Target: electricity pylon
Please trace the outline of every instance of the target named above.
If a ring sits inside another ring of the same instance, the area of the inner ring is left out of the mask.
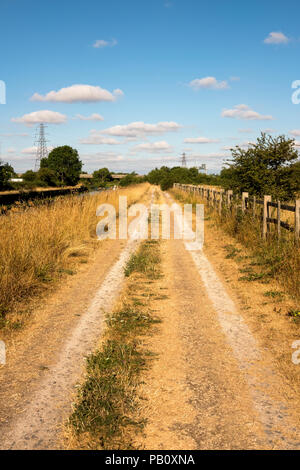
[[[38,125],[37,134],[38,134],[36,139],[35,144],[37,147],[36,157],[35,164],[35,171],[38,171],[40,168],[41,159],[49,157],[48,156],[47,141],[45,137],[45,129],[47,126],[46,127],[44,123],[42,123]]]

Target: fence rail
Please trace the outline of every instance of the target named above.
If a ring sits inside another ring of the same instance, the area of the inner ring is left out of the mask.
[[[200,194],[201,198],[207,201],[208,206],[213,207],[221,214],[225,208],[232,211],[235,208],[239,208],[242,213],[251,213],[254,218],[258,217],[262,222],[262,236],[265,240],[269,232],[271,224],[276,225],[278,238],[281,238],[281,228],[293,233],[296,240],[300,240],[300,199],[296,200],[294,205],[283,203],[280,201],[272,202],[271,195],[265,195],[262,199],[258,199],[254,196],[250,197],[246,191],[241,194],[234,194],[232,190],[216,189],[211,187],[186,184],[174,183],[174,187],[187,192]],[[293,221],[282,221],[283,211],[292,214]],[[271,208],[276,211],[277,218],[271,214]],[[259,210],[257,206],[261,206]]]
[[[16,191],[12,191],[8,192],[0,193],[0,213],[6,213],[8,209],[12,206],[17,203],[25,203],[29,201],[37,200],[50,199],[54,198],[58,196],[62,196],[76,194],[80,194],[87,191],[84,187],[80,186],[74,187],[57,188],[38,190]]]

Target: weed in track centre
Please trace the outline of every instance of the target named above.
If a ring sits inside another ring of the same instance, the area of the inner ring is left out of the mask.
[[[125,269],[126,276],[129,278],[122,305],[107,317],[107,329],[100,349],[87,358],[87,373],[85,381],[79,388],[76,402],[69,420],[69,428],[73,437],[72,447],[80,448],[107,449],[134,449],[134,436],[142,430],[145,423],[138,413],[140,399],[138,389],[142,379],[142,372],[149,367],[154,356],[143,344],[143,337],[152,333],[152,326],[161,321],[153,313],[149,306],[137,301],[139,296],[143,294],[145,279],[157,280],[161,277],[160,266],[159,242],[147,241],[142,244],[137,253],[132,256]]]

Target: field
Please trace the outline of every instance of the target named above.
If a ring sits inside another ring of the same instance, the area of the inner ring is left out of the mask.
[[[96,210],[99,205],[103,203],[117,204],[119,195],[126,194],[128,198],[128,204],[135,202],[148,188],[146,184],[117,192],[103,192],[93,196],[68,196],[60,198],[50,204],[24,208],[17,208],[5,215],[1,216],[0,235],[0,322],[2,326],[9,325],[10,321],[9,313],[14,310],[19,309],[31,298],[65,274],[72,274],[76,269],[76,264],[86,262],[89,255],[99,244],[96,237],[96,227],[97,223]]]

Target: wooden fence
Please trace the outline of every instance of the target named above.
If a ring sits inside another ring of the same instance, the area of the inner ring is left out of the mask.
[[[174,183],[174,188],[180,189],[192,193],[199,194],[201,198],[207,201],[208,206],[216,208],[221,216],[224,209],[232,210],[239,207],[242,213],[251,213],[254,218],[259,217],[262,222],[262,236],[265,240],[270,230],[271,225],[275,225],[278,238],[280,238],[282,229],[293,232],[296,240],[298,241],[300,237],[300,199],[295,200],[295,205],[283,203],[279,201],[273,202],[271,196],[265,195],[262,200],[254,196],[250,197],[246,191],[241,194],[234,194],[232,190],[218,189],[206,186],[199,186],[186,184]],[[287,221],[282,220],[284,211],[288,212],[289,216]],[[271,209],[276,212],[276,217],[272,217]]]

